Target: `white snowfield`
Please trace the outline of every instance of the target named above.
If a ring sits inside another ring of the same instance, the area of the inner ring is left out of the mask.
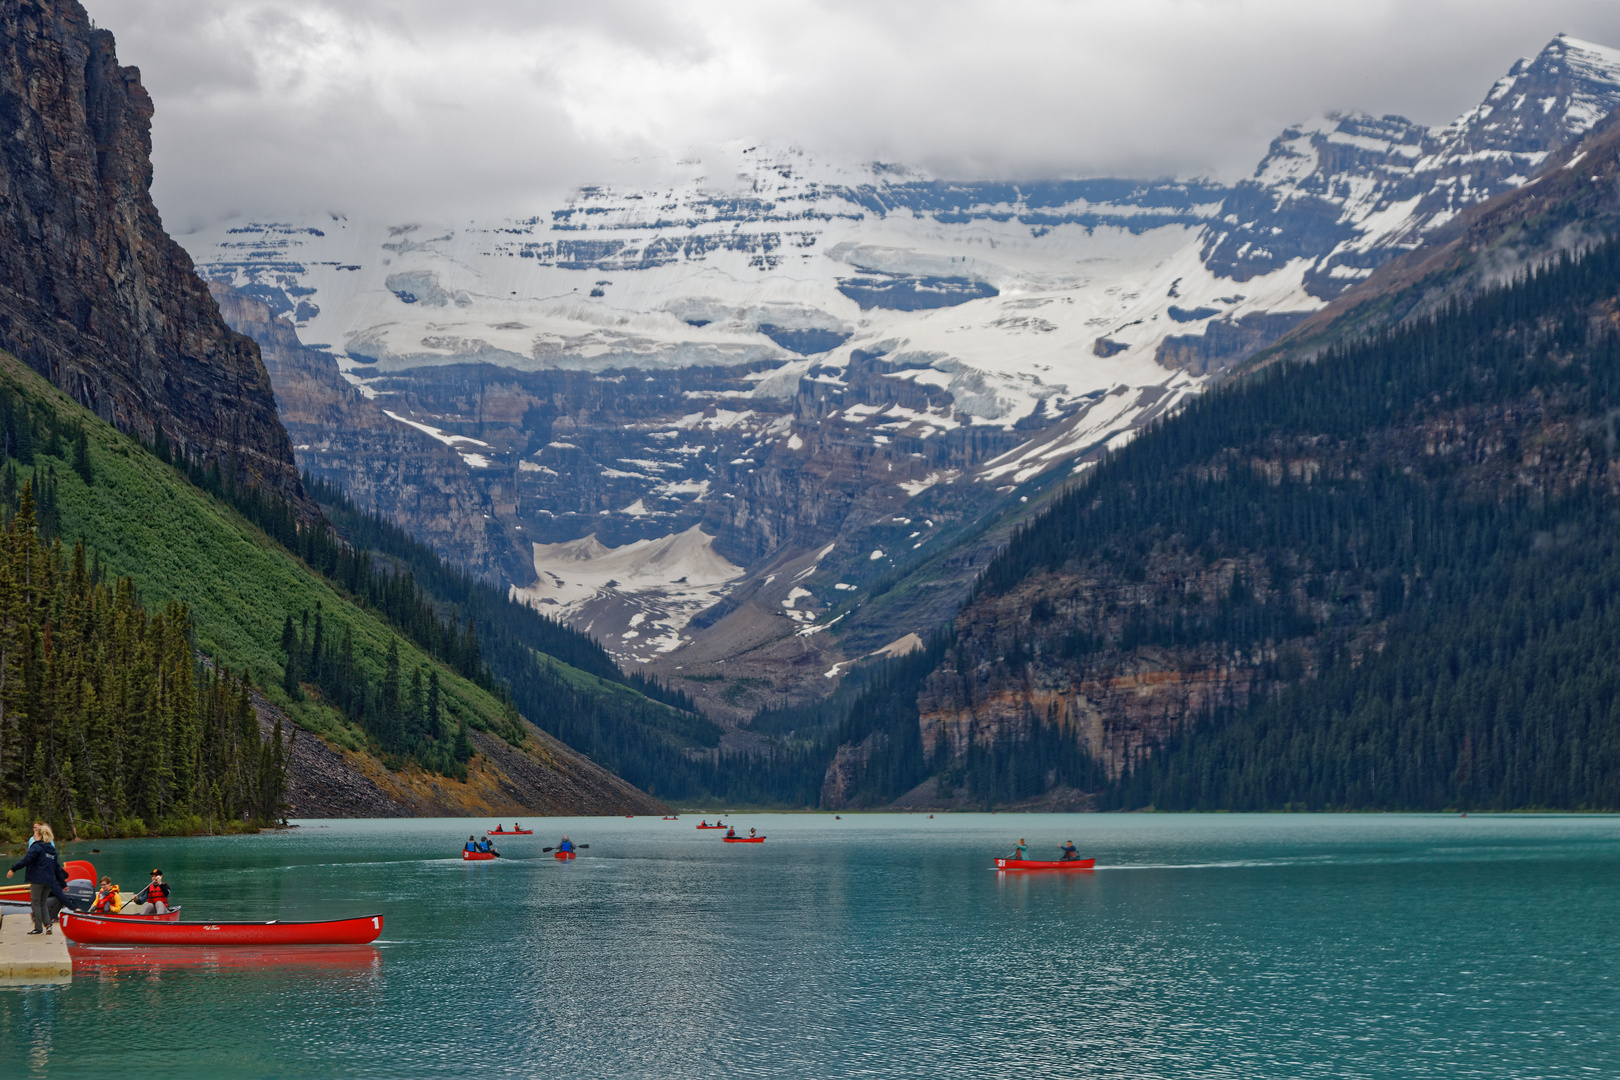
[[[1292,128],[1276,141],[1251,180],[1233,190],[1208,182],[946,182],[888,165],[831,165],[803,152],[733,144],[720,159],[671,163],[669,186],[649,191],[580,190],[563,205],[496,222],[386,222],[339,214],[297,224],[237,221],[182,238],[205,275],[278,294],[306,341],[327,344],[355,379],[427,365],[481,361],[514,368],[651,368],[773,360],[791,364],[778,378],[760,377],[755,394],[789,396],[809,363],[836,374],[857,350],[881,353],[901,377],[946,387],[963,422],[1011,426],[1044,403],[1051,415],[1101,389],[1197,385],[1157,362],[1161,344],[1256,314],[1306,314],[1326,302],[1305,287],[1312,270],[1343,287],[1369,274],[1380,249],[1404,250],[1461,209],[1528,178],[1553,146],[1577,137],[1620,102],[1620,52],[1561,36],[1494,85],[1482,103],[1442,129],[1427,129],[1396,117],[1330,116]],[[851,297],[851,283],[901,284],[907,296],[937,295],[939,278],[968,299],[950,305],[904,311]],[[1293,222],[1263,219],[1304,209],[1326,217],[1337,233],[1317,249],[1287,234]],[[780,330],[850,336],[791,349]],[[1234,279],[1222,252],[1243,262],[1269,257],[1261,273]]]
[[[884,446],[901,434],[931,438],[970,424],[1030,431],[1027,442],[966,472],[900,480],[911,496],[938,482],[1016,484],[1102,445],[1120,446],[1140,425],[1202,389],[1246,341],[1268,339],[1312,311],[1469,206],[1530,180],[1552,151],[1577,139],[1620,103],[1620,51],[1561,36],[1496,82],[1479,105],[1437,130],[1394,117],[1331,115],[1286,130],[1248,180],[955,182],[892,166],[831,164],[801,150],[735,144],[703,160],[670,161],[668,182],[653,190],[580,189],[559,206],[520,208],[513,218],[485,222],[380,221],[356,212],[297,222],[235,221],[181,238],[205,277],[227,278],[293,318],[304,341],[329,347],[347,376],[375,397],[374,375],[477,361],[515,369],[656,369],[763,362],[750,395],[790,399],[805,386],[846,387],[852,366],[881,362],[886,378],[936,391],[928,408],[850,405],[832,413]],[[605,595],[645,597],[644,620],[615,629],[626,655],[676,647],[688,619],[740,573],[693,530],[610,550],[590,539],[535,548],[541,582],[521,595],[590,626]],[[795,452],[805,445],[772,408],[756,414],[734,395],[710,417],[695,400],[676,428],[739,426]],[[389,414],[454,446],[471,469],[494,469],[500,455],[399,408]],[[703,477],[658,474],[664,486],[705,499],[730,497]],[[537,457],[503,464],[531,473],[552,470]],[[617,463],[614,476],[639,477],[648,465]],[[618,513],[648,517],[640,498]],[[797,599],[783,614],[805,618]]]
[[[513,588],[510,595],[596,636],[618,660],[644,662],[678,647],[686,640],[682,632],[693,615],[716,602],[743,570],[712,550],[713,538],[696,527],[655,540],[640,540],[615,548],[605,547],[593,535],[564,544],[533,544],[537,582],[526,589]]]

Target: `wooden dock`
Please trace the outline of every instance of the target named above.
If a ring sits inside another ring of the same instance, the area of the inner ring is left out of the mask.
[[[11,909],[10,913],[0,913],[0,987],[60,984],[71,982],[72,969],[67,940],[58,927],[53,935],[29,935],[33,922],[28,912]]]

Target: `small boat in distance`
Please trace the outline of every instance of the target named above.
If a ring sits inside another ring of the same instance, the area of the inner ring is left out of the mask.
[[[1056,861],[1028,860],[997,858],[995,862],[997,870],[1008,871],[1045,870],[1091,870],[1095,868],[1095,859],[1079,859]]]
[[[246,922],[188,923],[108,918],[63,911],[58,919],[63,933],[72,943],[94,945],[197,945],[210,946],[241,945],[352,945],[372,943],[381,933],[383,918],[380,914],[350,919],[309,922]]]
[[[726,843],[764,843],[766,836],[752,836],[748,837],[734,836],[728,836],[721,839]]]
[[[493,836],[528,835],[532,835],[534,830],[530,829],[529,830],[514,828],[514,830],[506,830],[498,827],[494,830],[486,830],[486,835]]]
[[[710,825],[706,820],[694,827],[699,830],[712,829],[725,829],[731,827],[721,822]]]

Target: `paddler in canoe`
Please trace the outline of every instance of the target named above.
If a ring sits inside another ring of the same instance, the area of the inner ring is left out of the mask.
[[[135,895],[134,902],[143,905],[140,913],[144,915],[165,914],[170,910],[170,887],[163,880],[162,870],[155,868],[151,872],[151,880],[148,885]]]
[[[736,836],[736,832],[734,827],[728,827],[728,830],[726,834],[726,839],[735,838]]]
[[[555,849],[560,853],[566,852],[570,853],[574,852],[575,846],[568,836],[564,835]]]
[[[1022,861],[1026,859],[1027,844],[1024,839],[1020,838],[1008,857],[1009,861]]]
[[[470,835],[467,842],[464,846],[464,852],[476,853],[479,849],[477,840],[475,836]]]
[[[1078,860],[1080,856],[1071,838],[1060,849],[1061,856],[1060,860],[1065,862]]]

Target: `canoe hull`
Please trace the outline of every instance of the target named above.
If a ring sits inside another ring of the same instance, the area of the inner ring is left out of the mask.
[[[554,857],[555,859],[564,861],[573,859],[577,856],[575,852],[567,852],[559,851],[554,853]]]
[[[1010,871],[1043,870],[1091,870],[1095,868],[1095,859],[1088,859],[1061,861],[1017,860],[999,858],[995,860],[997,870]]]
[[[487,830],[485,835],[492,836],[508,836],[529,835],[533,835],[533,830],[515,830],[511,831],[493,830]]]
[[[383,923],[382,915],[318,922],[188,923],[108,918],[63,912],[59,921],[64,934],[72,943],[93,945],[280,946],[303,945],[355,945],[371,943],[380,935]]]
[[[698,830],[712,830],[729,828],[728,826],[720,825],[700,825],[694,827]]]
[[[722,838],[724,843],[760,843],[764,842],[766,838],[762,837],[730,837]]]
[[[462,857],[463,861],[489,861],[498,858],[497,852],[477,852],[462,850]]]

